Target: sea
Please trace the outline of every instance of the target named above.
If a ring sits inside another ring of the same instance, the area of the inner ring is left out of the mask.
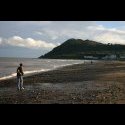
[[[85,60],[72,60],[56,59],[45,59],[29,58],[16,58],[4,57],[0,57],[0,80],[3,80],[11,78],[16,76],[16,72],[17,68],[21,62],[22,64],[23,62],[23,66],[24,74],[27,75],[31,75],[29,74],[44,72],[65,66],[76,64],[80,64],[85,62]],[[86,61],[87,63],[87,60]]]

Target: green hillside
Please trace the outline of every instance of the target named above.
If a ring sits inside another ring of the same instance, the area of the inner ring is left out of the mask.
[[[75,39],[69,39],[59,46],[56,47],[51,51],[46,54],[39,57],[39,58],[54,59],[84,59],[85,56],[91,56],[100,58],[100,59],[105,56],[111,54],[109,55],[113,54],[117,55],[121,54],[125,54],[125,45],[121,45],[117,44],[113,45],[114,44],[104,44],[97,42],[89,40]]]

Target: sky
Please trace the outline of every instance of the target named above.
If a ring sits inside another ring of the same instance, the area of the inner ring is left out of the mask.
[[[92,40],[106,44],[108,43],[117,44],[125,44],[125,21],[0,21],[0,57],[21,57],[36,58],[48,52],[57,46],[58,46],[67,40],[73,38],[86,40],[87,39]]]

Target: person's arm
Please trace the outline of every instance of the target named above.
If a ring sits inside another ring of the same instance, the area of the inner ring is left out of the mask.
[[[19,73],[19,68],[17,68],[17,73]]]
[[[17,76],[20,76],[21,74],[19,67],[17,69]]]

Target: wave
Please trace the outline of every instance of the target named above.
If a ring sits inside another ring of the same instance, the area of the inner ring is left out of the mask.
[[[25,76],[26,75],[30,74],[43,72],[51,70],[52,69],[43,69],[39,70],[35,70],[29,71],[24,71]],[[17,74],[15,73],[10,74],[12,75],[5,76],[0,78],[0,80],[4,80],[16,77]]]
[[[75,63],[71,64],[67,64],[59,66],[55,65],[54,65],[52,69],[46,69],[36,70],[28,71],[24,71],[24,74],[27,75],[37,73],[44,72],[52,70],[63,67],[72,65],[77,64],[81,64],[79,63]],[[16,73],[13,73],[7,76],[2,77],[1,76],[0,81],[3,80],[4,80],[16,77]],[[82,61],[81,63],[83,63]]]

